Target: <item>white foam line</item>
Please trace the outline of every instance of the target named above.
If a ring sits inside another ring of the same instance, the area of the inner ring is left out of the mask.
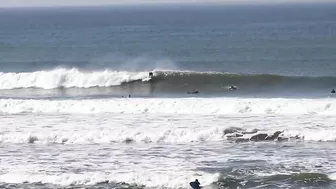
[[[137,72],[115,71],[106,70],[102,71],[88,71],[84,72],[74,68],[72,69],[57,69],[49,71],[24,72],[22,73],[4,73],[0,72],[0,89],[30,88],[35,87],[35,88],[50,89],[62,87],[68,88],[73,87],[85,88],[94,87],[105,87],[119,85],[125,82],[144,79],[148,77],[148,72]]]
[[[29,100],[7,99],[0,99],[0,112],[9,114],[26,112],[31,113],[148,113],[185,114],[223,115],[228,114],[307,114],[334,115],[336,112],[336,99],[258,99],[220,98],[194,98],[172,99],[151,99],[132,98],[128,99],[110,99],[88,100]]]
[[[73,174],[65,173],[57,175],[43,174],[38,174],[26,172],[13,172],[1,175],[0,176],[0,182],[9,183],[25,183],[23,182],[34,183],[38,182],[42,183],[55,184],[64,186],[75,185],[93,185],[99,183],[108,181],[111,182],[122,183],[122,182],[130,184],[143,185],[147,187],[151,187],[178,188],[182,187],[187,189],[190,181],[194,180],[196,174],[201,181],[203,186],[209,185],[214,182],[218,180],[219,174],[212,174],[200,172],[182,171],[175,171],[175,172],[163,173],[154,171],[150,172],[143,171],[143,173],[139,172],[135,173],[136,172],[129,171],[129,173],[112,173],[108,174],[100,172],[98,173]]]

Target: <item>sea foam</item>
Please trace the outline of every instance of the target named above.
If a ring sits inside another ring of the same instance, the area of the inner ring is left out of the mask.
[[[106,87],[118,85],[132,81],[146,79],[148,76],[148,72],[138,72],[116,71],[107,70],[101,71],[80,71],[74,68],[72,69],[58,69],[47,71],[26,72],[18,73],[4,73],[0,72],[0,89],[30,88],[35,88],[50,89],[63,87],[65,88],[76,87],[80,88],[99,87]]]
[[[151,113],[186,114],[199,114],[212,115],[235,114],[309,114],[330,115],[334,115],[336,111],[336,99],[332,98],[318,99],[297,99],[275,98],[273,99],[259,98],[178,98],[174,99],[168,98],[147,99],[143,98],[117,98],[113,99],[97,99],[75,100],[32,100],[10,99],[0,99],[0,112],[10,114],[15,113],[102,113]]]

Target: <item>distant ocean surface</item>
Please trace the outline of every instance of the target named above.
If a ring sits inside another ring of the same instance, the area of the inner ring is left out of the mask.
[[[336,138],[336,98],[330,91],[336,87],[336,3],[324,4],[253,5],[247,6],[186,5],[32,8],[4,8],[0,10],[0,188],[131,188],[160,189],[190,188],[189,183],[197,178],[205,189],[230,188],[336,188],[336,151],[334,147]],[[237,90],[230,90],[230,86],[235,86]],[[154,76],[149,79],[150,71]]]

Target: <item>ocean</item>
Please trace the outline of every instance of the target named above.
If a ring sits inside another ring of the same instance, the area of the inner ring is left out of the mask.
[[[103,189],[107,188],[126,189],[190,189],[189,183],[197,178],[204,189],[228,188],[233,189],[278,189],[282,188],[329,189],[336,188],[336,116],[336,94],[330,93],[336,86],[336,4],[293,4],[277,5],[189,5],[185,4],[165,5],[29,8],[0,8],[0,187],[8,189],[20,188],[55,189]]]

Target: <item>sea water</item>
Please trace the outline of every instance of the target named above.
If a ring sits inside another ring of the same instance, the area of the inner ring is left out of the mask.
[[[0,9],[0,188],[190,188],[189,183],[197,178],[205,188],[335,188],[336,171],[335,128],[336,99],[330,92],[336,85],[336,4],[286,4],[280,5],[221,6],[198,5],[184,5],[47,8],[30,8]],[[153,77],[148,81],[149,72],[153,72]],[[235,86],[238,90],[229,90],[230,86]]]

